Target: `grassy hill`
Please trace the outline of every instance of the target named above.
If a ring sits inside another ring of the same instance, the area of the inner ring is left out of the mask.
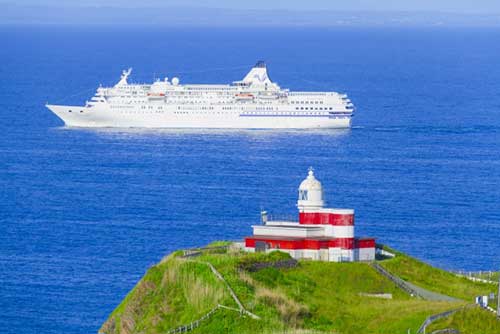
[[[333,263],[302,261],[291,267],[281,268],[278,264],[289,259],[288,255],[280,252],[251,254],[238,251],[217,249],[202,252],[187,258],[181,256],[182,252],[176,252],[148,270],[146,274],[104,323],[100,331],[109,334],[150,333],[163,333],[201,318],[212,310],[211,316],[199,323],[192,333],[346,333],[407,333],[409,329],[414,334],[427,316],[471,304],[475,295],[486,294],[495,290],[495,286],[482,283],[476,283],[433,267],[400,253],[394,258],[378,262],[387,270],[414,284],[432,291],[457,298],[457,302],[429,301],[412,297],[397,287],[394,283],[378,273],[369,263]],[[465,333],[500,333],[500,324],[491,313],[475,308],[468,308],[448,318],[435,323],[432,328],[436,329],[453,327]],[[244,309],[260,319],[255,319],[238,311],[239,306],[228,289],[233,290]],[[211,269],[210,264],[226,281],[221,281]],[[472,328],[470,322],[462,319],[480,319]],[[391,299],[380,298],[381,294],[390,295]]]
[[[386,249],[396,254],[395,258],[379,262],[381,265],[392,273],[405,280],[432,291],[438,292],[470,302],[473,302],[474,296],[483,295],[486,291],[495,292],[493,285],[482,283],[473,283],[465,277],[460,277],[452,273],[431,266],[416,259],[399,252],[389,249],[386,246]]]

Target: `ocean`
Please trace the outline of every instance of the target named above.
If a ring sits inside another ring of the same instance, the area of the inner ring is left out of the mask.
[[[295,28],[221,29],[104,26],[100,27],[46,26],[0,26],[0,283],[0,328],[3,333],[93,333],[150,266],[175,249],[204,245],[215,240],[237,240],[251,233],[251,225],[258,222],[261,208],[278,215],[296,215],[297,186],[311,165],[323,184],[329,206],[355,208],[357,235],[375,236],[379,241],[445,269],[487,270],[500,268],[500,88],[500,31],[484,29]],[[271,79],[293,90],[333,90],[347,93],[357,108],[352,130],[291,131],[125,130],[77,130],[64,128],[62,122],[43,106],[47,103],[85,103],[99,85],[114,85],[123,69],[133,67],[132,82],[150,82],[156,77],[180,77],[181,82],[225,83],[241,79],[250,67],[259,59],[266,60]]]

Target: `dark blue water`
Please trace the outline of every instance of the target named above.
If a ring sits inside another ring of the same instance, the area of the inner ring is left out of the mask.
[[[145,270],[167,253],[179,248],[201,245],[220,239],[239,239],[251,232],[250,225],[258,221],[260,207],[279,214],[295,214],[296,189],[310,166],[314,166],[332,206],[356,208],[358,234],[376,236],[378,240],[444,268],[474,270],[499,268],[500,202],[500,30],[276,30],[188,30],[137,28],[1,27],[0,34],[0,328],[3,333],[94,333]],[[241,78],[257,59],[267,59],[272,80],[292,89],[346,91],[359,109],[351,131],[244,131],[140,132],[67,130],[44,106],[45,102],[83,103],[98,86],[116,83],[121,70],[132,65],[134,81],[149,82],[155,76],[180,76],[183,82],[227,82]]]

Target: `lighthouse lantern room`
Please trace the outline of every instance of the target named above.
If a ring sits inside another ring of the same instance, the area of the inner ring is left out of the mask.
[[[325,203],[322,185],[315,177],[313,169],[309,168],[307,178],[299,185],[299,195],[297,205],[299,212],[299,221],[267,221],[267,213],[263,214],[262,225],[253,225],[253,236],[245,237],[245,249],[250,252],[278,250],[289,253],[294,259],[306,259],[337,262],[366,261],[371,261],[375,259],[375,238],[355,238],[354,233],[354,209],[346,209],[324,208]]]

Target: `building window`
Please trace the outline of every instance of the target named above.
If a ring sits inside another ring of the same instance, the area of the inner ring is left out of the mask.
[[[308,191],[306,190],[300,190],[299,195],[299,199],[302,200],[308,200]]]

